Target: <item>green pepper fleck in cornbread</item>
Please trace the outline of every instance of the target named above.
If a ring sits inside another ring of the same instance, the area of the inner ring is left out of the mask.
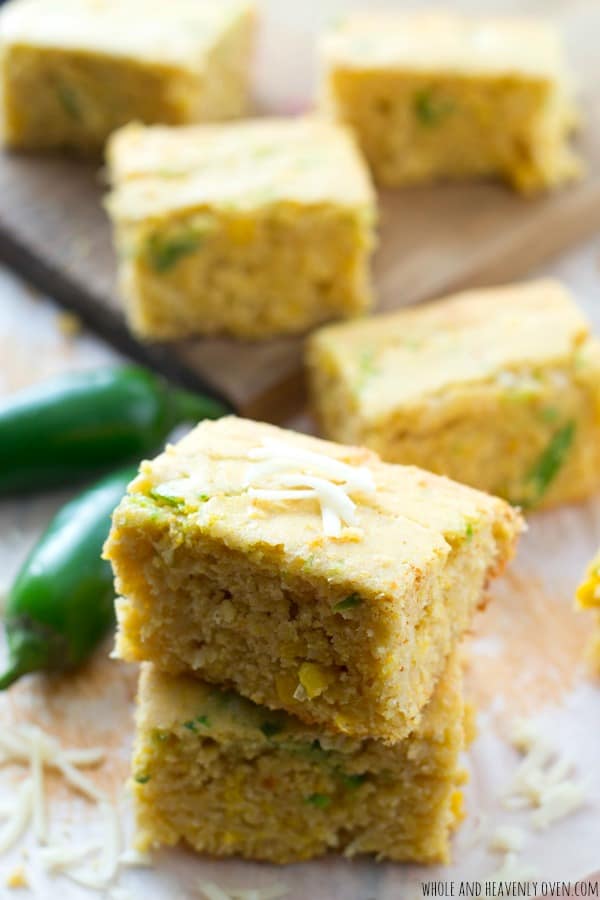
[[[594,670],[600,675],[600,552],[589,566],[585,579],[579,587],[577,593],[577,600],[580,607],[595,610],[596,622],[596,628],[591,639],[588,650],[589,659]]]
[[[503,287],[477,290],[358,324],[321,329],[311,339],[307,355],[313,405],[327,438],[369,446],[389,462],[417,465],[505,498],[527,509],[583,499],[600,487],[600,343],[590,335],[589,325],[567,291],[557,281],[543,280]]]
[[[502,501],[417,469],[384,464],[369,450],[340,446],[263,424],[231,417],[203,424],[155,460],[145,464],[114,516],[112,532],[105,549],[116,574],[119,628],[117,653],[125,659],[150,661],[163,671],[175,674],[192,671],[209,682],[227,686],[258,703],[287,710],[302,720],[350,734],[398,741],[414,728],[447,659],[484,597],[485,584],[508,562],[521,526],[519,514]]]
[[[236,855],[282,863],[307,859],[334,850],[350,855],[367,853],[398,861],[439,862],[448,861],[450,833],[461,818],[461,783],[466,779],[458,761],[465,742],[460,667],[452,658],[415,733],[391,747],[373,739],[358,740],[311,729],[293,717],[258,706],[234,693],[225,693],[188,676],[168,677],[150,665],[143,666],[138,697],[137,732],[132,781],[137,817],[137,842],[141,850],[184,840],[197,851],[217,855]]]
[[[368,263],[373,241],[374,196],[366,168],[348,132],[340,126],[310,118],[253,120],[219,126],[179,128],[145,128],[131,126],[118,132],[108,145],[108,158],[113,190],[107,201],[120,259],[120,285],[132,329],[143,338],[172,338],[221,332],[252,339],[303,331],[314,324],[363,312],[371,303]]]
[[[176,124],[241,116],[246,108],[254,14],[252,4],[230,0],[218,4],[191,0],[77,0],[13,0],[0,11],[0,126],[4,142],[11,147],[30,149],[62,148],[83,152],[98,153],[110,132],[132,120]]]
[[[440,12],[383,14],[355,13],[324,38],[322,49],[322,105],[327,112],[353,128],[378,181],[387,185],[428,182],[440,178],[499,176],[525,194],[558,185],[578,175],[581,166],[567,143],[577,119],[559,35],[549,23],[532,19],[480,19]]]

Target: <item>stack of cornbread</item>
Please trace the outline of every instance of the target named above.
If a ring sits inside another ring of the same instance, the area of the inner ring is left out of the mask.
[[[116,573],[119,628],[117,652],[124,659],[143,662],[139,690],[133,784],[141,848],[184,840],[199,851],[287,862],[336,850],[425,863],[447,859],[449,837],[461,814],[461,755],[467,730],[457,646],[484,596],[489,579],[504,569],[522,525],[518,513],[503,501],[416,468],[383,463],[371,450],[340,445],[234,417],[203,424],[142,469],[115,514],[106,552]]]

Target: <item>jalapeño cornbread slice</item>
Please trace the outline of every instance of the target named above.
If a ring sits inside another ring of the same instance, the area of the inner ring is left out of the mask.
[[[110,132],[132,120],[176,124],[241,116],[246,107],[254,16],[252,4],[231,0],[219,3],[187,0],[55,0],[12,0],[0,12],[0,93],[4,96],[0,121],[4,141],[11,147],[31,149],[59,148],[98,153]]]
[[[281,863],[307,859],[334,850],[351,855],[367,853],[399,861],[446,862],[449,854],[449,836],[461,816],[461,784],[465,778],[458,757],[465,744],[464,717],[460,669],[454,658],[449,664],[415,732],[392,747],[373,739],[359,740],[345,736],[329,736],[282,712],[277,713],[187,676],[169,677],[147,663],[142,669],[138,699],[137,732],[132,781],[136,810],[138,847],[143,850],[184,840],[199,852],[222,856],[235,855]]]
[[[585,579],[579,587],[577,593],[578,604],[583,608],[595,610],[596,627],[589,644],[588,655],[593,668],[600,674],[600,551],[588,568]]]
[[[367,445],[389,462],[417,465],[502,497],[524,508],[549,506],[586,497],[600,486],[600,343],[590,335],[588,323],[564,287],[552,280],[539,281],[472,291],[351,326],[323,328],[311,338],[307,356],[313,404],[325,435],[334,440]]]
[[[155,460],[145,464],[115,513],[106,552],[116,574],[119,628],[117,654],[128,660],[148,660],[167,673],[194,672],[207,681],[230,687],[258,703],[289,711],[305,721],[350,734],[398,741],[414,728],[454,645],[470,623],[475,608],[483,601],[486,582],[505,567],[521,525],[520,516],[502,501],[414,468],[385,465],[369,450],[343,446],[231,416],[214,423],[205,422]]]
[[[130,126],[117,133],[107,147],[112,190],[107,202],[119,257],[120,286],[132,329],[143,338],[175,338],[195,334],[225,333],[251,339],[297,332],[331,319],[351,316],[365,310],[371,303],[368,263],[373,241],[374,197],[367,170],[350,134],[343,127],[309,118],[252,120],[218,126],[171,128]]]
[[[579,174],[579,163],[567,144],[577,119],[559,33],[547,22],[524,19],[471,19],[447,13],[353,13],[325,37],[322,48],[322,103],[326,111],[353,128],[379,182],[388,185],[427,182],[442,178],[500,176],[520,191],[529,192],[555,186]]]

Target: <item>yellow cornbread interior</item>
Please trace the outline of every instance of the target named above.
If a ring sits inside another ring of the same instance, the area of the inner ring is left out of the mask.
[[[150,661],[166,673],[193,671],[206,680],[228,686],[259,703],[287,710],[304,720],[352,734],[378,736],[389,742],[401,739],[415,726],[449,655],[483,598],[488,579],[505,567],[520,528],[520,518],[501,501],[413,468],[386,466],[367,450],[339,446],[269,426],[232,417],[201,425],[175,447],[145,466],[116,512],[105,552],[114,567],[118,594],[118,653],[125,659]],[[267,437],[356,465],[367,465],[375,478],[376,493],[358,498],[356,527],[344,529],[338,538],[325,538],[318,505],[309,499],[291,503],[254,501],[244,487],[249,451]],[[176,483],[185,500],[160,499],[169,483]]]
[[[353,128],[378,181],[385,185],[427,182],[441,178],[459,178],[498,175],[524,193],[558,185],[578,175],[579,163],[567,144],[577,118],[558,36],[548,24],[526,20],[470,20],[449,14],[357,15],[348,18],[323,41],[323,108]]]
[[[590,564],[584,580],[577,590],[577,601],[582,608],[595,610],[596,627],[589,642],[588,655],[592,666],[600,676],[600,552]]]
[[[546,280],[475,291],[375,319],[358,327],[329,327],[313,335],[307,354],[313,404],[325,434],[332,439],[366,444],[388,461],[415,464],[500,496],[526,508],[549,506],[586,497],[600,485],[600,344],[589,334],[589,325],[564,288],[556,282]]]
[[[312,730],[290,716],[261,707],[190,678],[166,676],[150,665],[143,666],[138,697],[137,730],[132,782],[136,808],[138,846],[143,850],[184,840],[197,851],[222,856],[235,855],[281,863],[307,859],[334,850],[351,855],[367,853],[398,861],[447,862],[449,835],[462,814],[458,787],[465,779],[458,757],[464,746],[463,706],[460,670],[456,659],[451,660],[417,731],[391,748],[373,739],[360,741]]]
[[[111,132],[131,121],[181,123],[228,118],[241,115],[246,108],[248,72],[253,29],[252,5],[244,3],[225,3],[221,9],[191,0],[177,0],[165,5],[152,0],[59,0],[50,4],[41,0],[15,0],[0,13],[0,75],[3,95],[2,114],[3,141],[11,147],[32,149],[63,148],[89,153],[98,152]]]
[[[314,324],[363,312],[371,303],[368,262],[373,242],[374,198],[367,172],[350,136],[340,127],[310,119],[283,120],[267,119],[215,127],[176,129],[130,127],[119,132],[110,143],[108,154],[113,190],[106,203],[115,227],[115,239],[120,258],[120,283],[133,329],[143,337],[170,338],[192,334],[226,333],[250,339],[299,332]]]

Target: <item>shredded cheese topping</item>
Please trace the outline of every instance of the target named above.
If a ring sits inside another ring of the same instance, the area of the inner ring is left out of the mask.
[[[262,445],[249,451],[248,458],[255,463],[249,467],[245,481],[248,495],[255,499],[270,502],[283,502],[307,499],[316,499],[320,507],[323,529],[326,536],[339,537],[343,526],[352,526],[357,524],[356,504],[350,495],[375,493],[375,483],[371,472],[367,467],[350,465],[322,454],[295,447],[273,439],[265,439]]]

